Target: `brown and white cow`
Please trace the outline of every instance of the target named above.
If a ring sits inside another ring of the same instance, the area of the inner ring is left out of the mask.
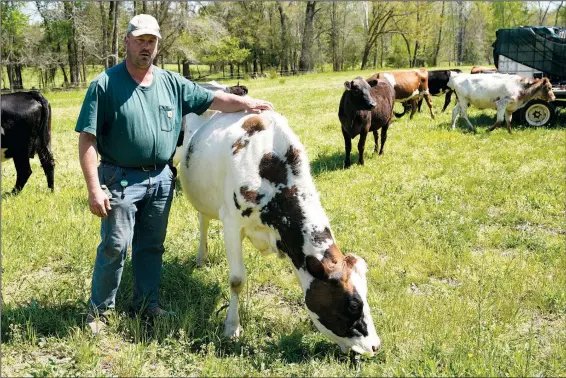
[[[411,109],[410,119],[412,119],[417,107],[417,101],[424,96],[430,111],[432,119],[435,119],[432,107],[431,99],[428,86],[428,73],[425,69],[404,70],[382,72],[376,73],[369,77],[366,81],[370,82],[371,80],[382,79],[388,80],[394,88],[396,101],[402,103],[410,101]],[[396,114],[396,116],[402,116],[404,112],[400,115]]]
[[[383,154],[384,145],[387,138],[387,131],[392,119],[395,96],[395,92],[388,80],[383,79],[373,80],[368,83],[361,76],[355,79],[344,83],[345,89],[340,102],[338,115],[341,123],[341,128],[345,143],[345,158],[344,167],[347,168],[351,165],[350,156],[352,144],[352,139],[360,135],[358,146],[359,156],[359,164],[364,165],[364,154],[365,144],[368,132],[373,132],[374,139],[375,143],[374,152],[378,152],[378,137],[377,130],[381,129],[381,146],[379,150],[379,155]]]
[[[470,104],[480,109],[491,108],[497,109],[497,120],[487,131],[492,131],[505,120],[509,133],[511,133],[510,123],[513,112],[522,107],[531,100],[537,98],[547,101],[554,101],[555,98],[549,78],[535,79],[524,78],[520,76],[496,73],[490,74],[459,74],[450,78],[448,86],[455,91],[458,101],[452,115],[452,128],[454,130],[458,114],[462,115],[472,131],[476,130],[467,117],[467,110]]]
[[[497,69],[493,67],[481,66],[473,66],[471,70],[471,74],[488,73],[497,73]]]
[[[337,245],[311,176],[309,162],[303,146],[288,125],[287,120],[277,112],[267,111],[255,116],[244,112],[226,113],[207,111],[202,116],[188,115],[189,137],[184,145],[180,171],[181,184],[187,197],[199,213],[200,227],[200,245],[197,257],[197,266],[203,265],[207,254],[207,230],[211,219],[220,219],[223,224],[224,241],[230,269],[229,274],[231,297],[225,324],[225,337],[238,337],[240,332],[238,298],[247,278],[242,251],[242,239],[246,236],[262,254],[275,253],[288,258],[302,287],[307,310],[316,327],[345,351],[351,348],[354,352],[373,354],[381,344],[376,333],[367,299],[366,263],[362,258],[351,254],[343,255]]]

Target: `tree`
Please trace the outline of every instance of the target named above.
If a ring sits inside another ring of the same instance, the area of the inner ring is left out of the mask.
[[[305,18],[304,25],[300,59],[299,64],[299,70],[304,71],[309,71],[313,69],[312,49],[314,33],[314,20],[315,16],[318,11],[316,7],[317,1],[307,1],[305,11]]]
[[[366,20],[365,24],[366,34],[361,63],[361,69],[366,69],[371,49],[376,47],[378,39],[381,35],[389,33],[394,30],[388,27],[392,18],[397,16],[395,4],[390,3],[378,2],[376,3],[372,3],[371,14],[371,18],[369,17],[367,7],[365,10],[365,15],[364,20]]]
[[[10,85],[10,90],[23,89],[22,70],[22,63],[21,59],[23,50],[25,46],[24,41],[24,37],[28,21],[28,17],[20,11],[21,3],[11,1],[0,4],[1,10],[1,16],[2,30],[1,34],[2,46],[2,59],[7,68],[8,78]]]

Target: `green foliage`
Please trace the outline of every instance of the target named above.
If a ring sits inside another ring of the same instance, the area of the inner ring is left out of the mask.
[[[360,255],[368,262],[368,300],[383,348],[374,358],[362,358],[357,367],[313,327],[304,307],[301,291],[288,260],[261,255],[245,240],[244,251],[248,280],[240,301],[243,334],[239,341],[226,341],[222,336],[229,295],[228,270],[220,222],[212,221],[209,233],[210,261],[200,270],[194,264],[199,239],[197,214],[179,188],[173,203],[165,248],[160,303],[178,313],[176,320],[158,322],[153,328],[126,315],[133,288],[131,263],[127,260],[117,300],[117,310],[105,335],[92,339],[84,323],[93,263],[99,238],[100,220],[89,213],[86,190],[77,156],[77,134],[73,131],[85,91],[47,93],[53,112],[53,146],[56,160],[55,193],[49,193],[38,158],[32,159],[32,176],[20,196],[8,196],[16,178],[12,161],[2,163],[2,367],[4,376],[452,376],[562,376],[566,359],[566,258],[564,209],[566,157],[566,114],[561,112],[557,128],[529,128],[516,124],[511,135],[501,128],[487,134],[496,112],[470,108],[469,116],[479,132],[471,135],[462,121],[454,132],[450,130],[451,112],[439,113],[444,97],[432,98],[438,119],[432,121],[427,111],[392,121],[383,156],[372,153],[373,137],[366,141],[366,165],[343,170],[344,145],[337,114],[344,81],[369,76],[372,70],[287,77],[276,80],[241,80],[253,97],[268,100],[283,114],[306,148],[313,178],[341,251]],[[356,138],[352,159],[357,161]]]
[[[21,55],[21,51],[25,46],[25,39],[24,39],[29,20],[29,17],[21,12],[22,3],[16,2],[3,2],[0,21],[2,26],[1,30],[2,52],[2,59],[13,61]]]

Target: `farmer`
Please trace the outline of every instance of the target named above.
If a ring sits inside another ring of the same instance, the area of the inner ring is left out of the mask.
[[[127,59],[96,77],[87,91],[75,129],[79,133],[79,159],[88,190],[89,211],[101,218],[101,242],[97,248],[87,320],[94,334],[99,333],[104,326],[109,311],[115,307],[115,298],[120,281],[128,247],[131,242],[134,286],[131,314],[152,318],[174,314],[159,307],[158,295],[167,225],[174,189],[174,175],[167,163],[174,152],[181,127],[182,116],[191,113],[201,114],[208,109],[226,112],[246,111],[256,113],[274,108],[269,102],[229,94],[221,91],[213,92],[203,88],[177,74],[159,68],[152,64],[157,53],[160,36],[160,28],[156,19],[149,15],[141,14],[131,18],[124,39]],[[101,158],[97,168],[98,153]]]

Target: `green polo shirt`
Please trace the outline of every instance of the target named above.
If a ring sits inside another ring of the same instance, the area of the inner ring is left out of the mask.
[[[214,93],[184,78],[178,74],[153,66],[153,82],[147,87],[137,84],[128,72],[124,61],[101,74],[93,80],[86,94],[76,126],[74,131],[91,133],[96,136],[98,151],[103,161],[126,167],[137,167],[156,164],[165,164],[174,153],[181,128],[182,116],[191,113],[201,114],[208,109],[214,99]]]

